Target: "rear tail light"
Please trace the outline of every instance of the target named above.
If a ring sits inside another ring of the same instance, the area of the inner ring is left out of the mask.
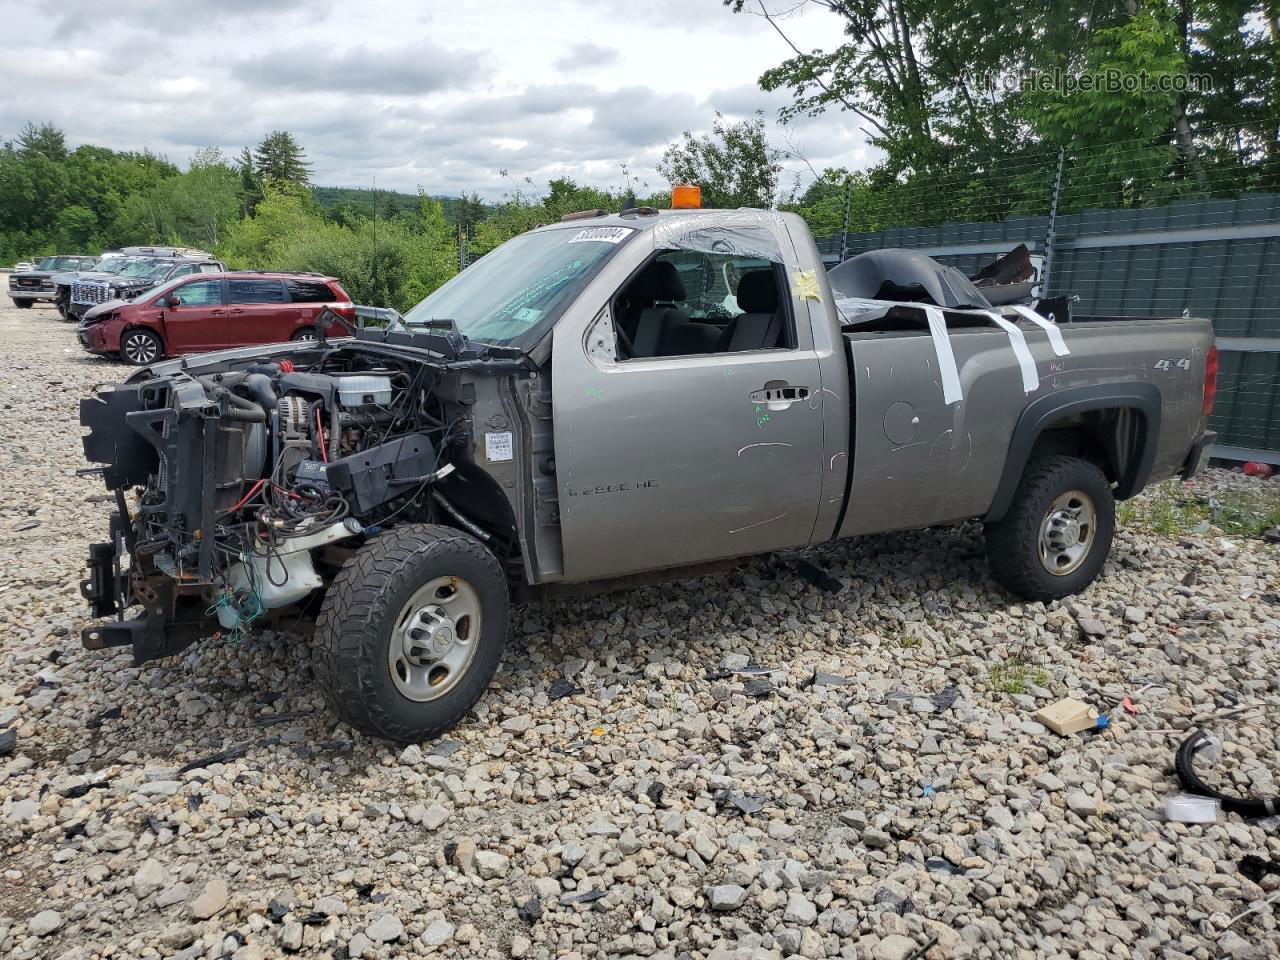
[[[1219,356],[1217,346],[1212,346],[1206,356],[1202,412],[1202,417],[1207,417],[1213,410],[1216,394],[1216,384],[1219,368]]]

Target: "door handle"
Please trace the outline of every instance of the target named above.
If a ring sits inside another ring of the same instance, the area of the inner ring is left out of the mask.
[[[775,409],[788,406],[794,402],[807,400],[810,395],[809,387],[774,383],[768,385],[749,394],[749,402],[758,405],[762,404],[773,406]]]
[[[230,315],[239,315],[244,313],[243,309],[238,308],[234,308],[229,311]]]
[[[226,312],[222,310],[213,310],[210,315],[216,317],[221,316],[225,316]]]

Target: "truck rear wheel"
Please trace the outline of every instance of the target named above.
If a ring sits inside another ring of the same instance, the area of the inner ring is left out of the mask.
[[[1071,456],[1046,456],[1033,459],[1027,466],[1006,516],[986,528],[988,563],[993,577],[1010,592],[1030,600],[1048,601],[1074,594],[1088,586],[1099,574],[1110,549],[1115,527],[1115,502],[1108,479],[1094,463]]]
[[[503,570],[493,554],[473,538],[444,526],[414,524],[394,527],[357,551],[338,573],[325,596],[316,627],[316,671],[330,705],[341,718],[366,734],[402,742],[418,742],[438,736],[457,724],[482,696],[501,661],[509,624],[508,590]]]

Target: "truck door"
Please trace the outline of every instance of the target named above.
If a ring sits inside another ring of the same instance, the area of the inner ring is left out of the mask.
[[[777,216],[753,210],[671,218],[654,232],[653,249],[582,328],[556,328],[552,363],[555,458],[566,579],[596,578],[762,552],[811,542],[820,498],[823,448],[820,371],[806,312],[795,297],[789,241]]]

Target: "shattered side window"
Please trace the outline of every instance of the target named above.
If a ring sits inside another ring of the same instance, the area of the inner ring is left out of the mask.
[[[784,229],[780,215],[774,211],[745,210],[665,217],[653,229],[655,247],[660,250],[690,250],[708,253],[760,259],[783,264],[784,259],[778,239]]]

